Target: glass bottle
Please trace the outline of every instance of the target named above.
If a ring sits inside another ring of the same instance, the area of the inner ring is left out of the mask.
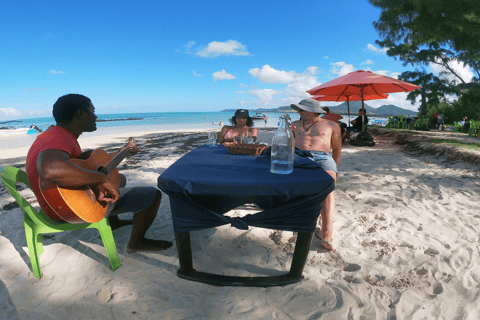
[[[282,114],[279,119],[280,119],[279,127],[272,140],[271,153],[271,172],[278,174],[289,174],[293,171],[295,143],[293,134],[291,128],[290,121],[289,123],[290,118],[288,114]]]

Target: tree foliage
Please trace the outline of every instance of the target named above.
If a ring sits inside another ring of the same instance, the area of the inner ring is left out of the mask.
[[[390,48],[388,54],[392,56],[403,55],[402,60],[413,63],[421,61],[433,62],[437,58],[448,59],[454,57],[471,66],[479,77],[480,65],[480,3],[476,0],[369,0],[372,5],[382,9],[380,19],[373,23],[383,41],[376,41],[380,46]],[[419,50],[421,46],[426,46],[425,50]]]
[[[417,84],[425,88],[429,107],[436,106],[446,102],[446,96],[454,94],[462,98],[467,92],[472,97],[476,96],[476,92],[480,89],[480,2],[476,0],[368,0],[373,5],[383,10],[380,19],[373,24],[382,39],[375,42],[387,50],[387,55],[400,59],[407,65],[415,66],[416,70],[412,72],[405,72],[399,77],[403,80]],[[466,79],[453,68],[452,64],[457,61],[469,66],[473,71],[475,75],[473,79]],[[446,71],[438,76],[426,72],[425,67],[431,64],[441,65]],[[414,101],[422,92],[418,90],[407,95],[409,100]],[[459,105],[464,104],[466,100],[459,99]],[[457,112],[451,111],[453,116]]]

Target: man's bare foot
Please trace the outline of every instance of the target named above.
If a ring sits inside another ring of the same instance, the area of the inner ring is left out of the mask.
[[[173,243],[169,241],[159,240],[144,239],[139,243],[134,245],[130,245],[130,243],[127,247],[127,252],[131,253],[134,252],[156,252],[165,250],[171,247],[172,247]]]
[[[326,249],[330,251],[335,252],[335,249],[334,249],[331,241],[328,241],[324,239],[324,233],[322,232],[323,230],[319,228],[316,228],[314,232],[315,237],[317,237],[320,241],[321,246]]]
[[[111,226],[112,230],[115,230],[121,227],[134,224],[132,220],[123,220],[118,218],[118,216],[110,216],[109,218],[110,228]]]

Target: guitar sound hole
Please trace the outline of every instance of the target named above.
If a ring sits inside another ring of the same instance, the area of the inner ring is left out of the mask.
[[[106,172],[105,167],[102,166],[98,168],[98,171],[105,174]]]

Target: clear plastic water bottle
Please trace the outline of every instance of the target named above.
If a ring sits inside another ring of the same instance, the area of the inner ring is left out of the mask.
[[[278,174],[289,174],[293,171],[294,157],[294,146],[295,146],[293,133],[292,132],[290,122],[289,123],[290,118],[288,114],[282,114],[280,117],[280,122],[279,127],[272,140],[271,153],[271,172]]]

